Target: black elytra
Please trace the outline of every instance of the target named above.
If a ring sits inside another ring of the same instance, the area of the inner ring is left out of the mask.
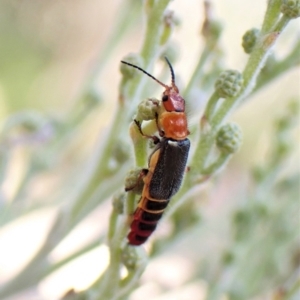
[[[173,195],[177,193],[181,185],[186,166],[189,151],[190,147],[190,143],[189,139],[179,140],[181,141],[175,141],[171,139],[166,138],[162,138],[157,146],[157,150],[153,152],[160,151],[159,157],[154,171],[149,185],[149,194],[151,198],[159,200],[166,200],[170,199]]]

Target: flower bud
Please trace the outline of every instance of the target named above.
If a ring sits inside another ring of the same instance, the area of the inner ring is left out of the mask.
[[[102,91],[100,91],[94,87],[91,87],[83,96],[83,101],[85,105],[92,108],[102,103],[103,101],[103,96],[101,92]]]
[[[241,144],[242,140],[242,133],[238,125],[233,123],[229,123],[221,127],[217,134],[216,141],[217,146],[220,150],[221,151],[225,153],[232,154],[236,152],[239,148]]]
[[[115,211],[119,214],[123,214],[124,210],[124,208],[125,194],[123,193],[118,195],[117,195],[113,197],[112,203],[114,211]]]
[[[169,41],[162,50],[162,53],[160,54],[160,58],[165,64],[165,57],[166,57],[174,64],[178,59],[180,55],[180,47],[178,43],[172,40],[173,41]]]
[[[128,146],[127,142],[124,140],[119,140],[118,142],[114,144],[112,151],[112,158],[114,158],[118,165],[119,168],[119,164],[122,164],[127,161],[130,156],[130,149]]]
[[[137,169],[133,169],[128,172],[125,179],[125,191],[132,191],[138,194],[141,194],[143,189],[144,183],[141,175],[143,171],[143,169],[139,168],[135,168]]]
[[[138,70],[137,70],[134,68],[125,64],[120,64],[120,71],[123,76],[129,79],[129,78],[133,78],[137,73],[138,75]],[[130,63],[134,65],[142,67],[143,63],[142,59],[139,55],[134,53],[129,53],[131,54],[126,55],[122,60],[126,62]]]
[[[243,84],[243,78],[241,73],[235,70],[226,70],[221,73],[218,78],[215,84],[215,88],[218,93],[220,97],[224,98],[237,96]]]
[[[242,40],[242,45],[244,49],[245,52],[249,54],[250,53],[252,52],[256,45],[260,34],[260,32],[258,29],[254,28],[249,30],[243,35]]]
[[[231,265],[229,264],[233,263],[234,259],[235,259],[235,255],[233,251],[228,250],[228,251],[225,252],[222,257],[222,262],[223,260],[224,265]]]
[[[159,100],[155,99],[144,99],[138,106],[138,107],[136,119],[138,120],[147,121],[155,119],[157,113],[158,107],[157,103],[158,105]]]
[[[168,10],[166,11],[165,12],[163,18],[163,29],[162,34],[160,40],[160,45],[166,45],[169,40],[173,32],[175,26],[180,24],[178,23],[180,23],[179,19],[175,16],[173,11]]]
[[[282,0],[282,3],[280,8],[281,12],[289,18],[291,19],[296,18],[298,18],[300,15],[300,0]]]
[[[201,32],[203,36],[208,44],[213,45],[217,42],[221,34],[223,27],[221,23],[213,17],[214,13],[214,11],[212,5],[210,1],[204,1],[204,23],[203,21]]]
[[[147,259],[145,251],[142,247],[134,247],[127,245],[126,245],[122,252],[121,257],[123,263],[128,270],[136,270],[145,267]]]
[[[219,21],[213,20],[209,20],[211,21],[204,22],[202,29],[202,35],[206,38],[207,42],[216,43],[214,42],[218,41],[221,35],[223,27],[221,23]]]

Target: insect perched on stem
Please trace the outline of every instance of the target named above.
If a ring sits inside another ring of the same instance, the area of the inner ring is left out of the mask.
[[[132,64],[122,61],[121,62],[137,69],[141,71],[153,79],[165,88],[162,96],[162,100],[155,103],[158,107],[155,118],[160,138],[156,136],[150,136],[143,133],[140,121],[135,120],[135,123],[139,130],[142,136],[153,140],[156,146],[149,158],[148,165],[148,169],[143,169],[143,179],[144,183],[142,195],[139,201],[138,206],[133,215],[128,240],[130,245],[140,245],[144,243],[156,228],[157,224],[169,202],[171,197],[177,193],[181,185],[186,166],[190,145],[190,141],[186,138],[189,134],[185,109],[185,101],[179,93],[178,88],[175,83],[175,77],[173,69],[168,59],[165,58],[170,69],[171,73],[171,85],[169,86],[163,83],[141,68]]]

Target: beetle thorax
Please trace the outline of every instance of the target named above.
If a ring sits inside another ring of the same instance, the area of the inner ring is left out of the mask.
[[[164,135],[166,138],[170,138],[176,140],[182,140],[186,138],[189,133],[187,127],[187,120],[186,116],[184,112],[170,112],[166,111],[160,114],[160,125],[164,131]]]

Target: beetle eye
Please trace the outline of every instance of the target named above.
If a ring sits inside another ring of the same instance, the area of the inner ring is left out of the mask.
[[[168,95],[164,95],[162,98],[163,103],[164,102],[168,101],[169,98]]]

